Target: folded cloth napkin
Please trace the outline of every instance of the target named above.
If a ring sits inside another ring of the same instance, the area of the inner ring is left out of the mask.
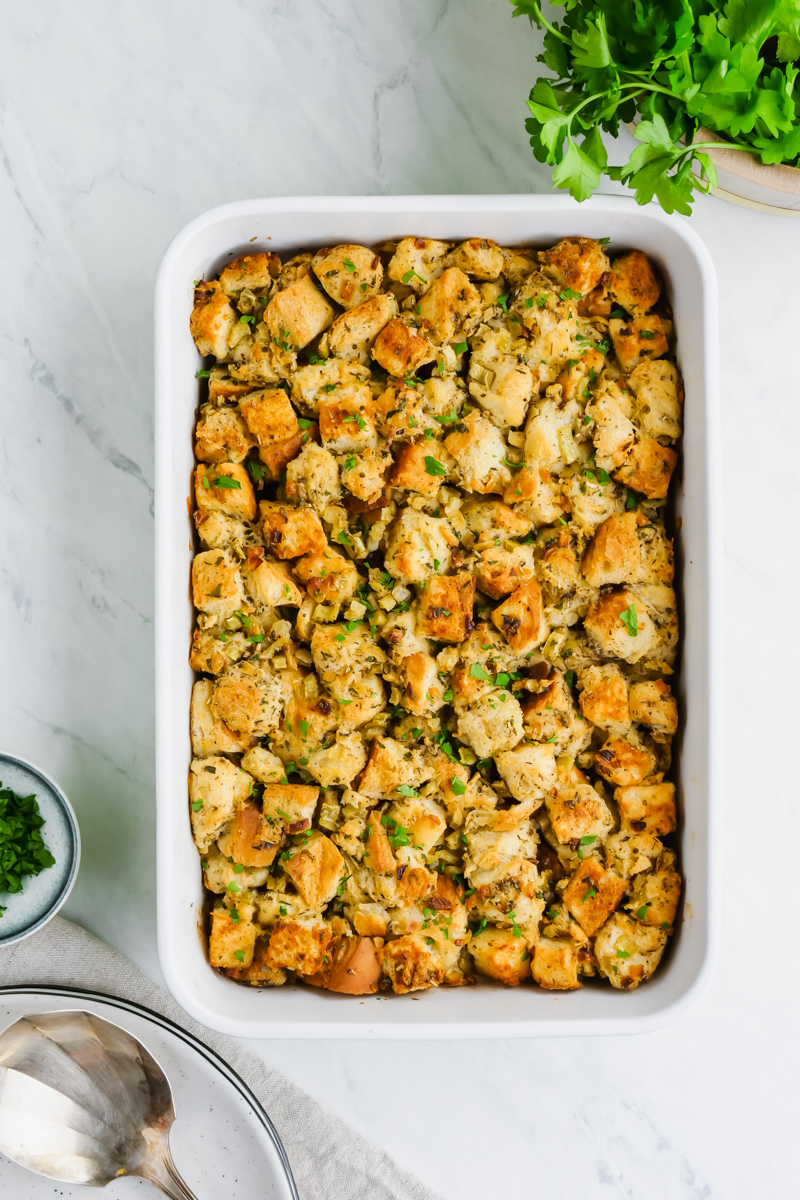
[[[286,1148],[301,1200],[437,1200],[434,1193],[406,1172],[387,1155],[234,1040],[211,1031],[197,1023],[180,1008],[173,998],[118,952],[74,924],[56,916],[42,931],[0,951],[0,986],[43,984],[77,987],[131,999],[163,1015],[190,1032],[228,1062],[256,1093],[275,1125]]]

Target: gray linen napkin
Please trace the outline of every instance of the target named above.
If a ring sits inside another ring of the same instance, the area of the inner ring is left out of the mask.
[[[326,1110],[294,1084],[230,1038],[208,1030],[188,1016],[168,994],[121,954],[74,924],[56,916],[42,931],[0,952],[0,986],[47,984],[86,988],[130,999],[153,1009],[187,1030],[226,1060],[256,1093],[273,1121],[286,1147],[301,1200],[436,1200],[435,1193],[404,1171],[386,1154]]]

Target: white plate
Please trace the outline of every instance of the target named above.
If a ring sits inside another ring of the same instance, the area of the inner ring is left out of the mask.
[[[164,1069],[172,1089],[176,1118],[170,1133],[170,1146],[176,1167],[200,1200],[299,1200],[283,1145],[267,1113],[242,1079],[214,1052],[166,1018],[130,1001],[66,987],[30,987],[0,988],[0,1032],[25,1015],[80,1009],[96,1014],[121,1027],[140,1040]],[[34,1174],[0,1155],[0,1194],[14,1200],[38,1200],[55,1196],[69,1200],[97,1200],[97,1188],[61,1183]],[[160,1195],[147,1182],[129,1177],[112,1182],[102,1192],[111,1200]]]
[[[690,223],[628,199],[597,196],[581,206],[566,197],[510,196],[312,197],[247,200],[207,212],[185,227],[170,246],[161,265],[156,290],[156,648],[159,953],[164,976],[176,1000],[201,1023],[240,1037],[462,1038],[634,1033],[659,1027],[674,1019],[702,992],[711,975],[718,945],[715,870],[718,843],[717,816],[721,792],[722,590],[719,466],[717,285],[711,257]],[[193,675],[187,662],[193,618],[189,589],[192,529],[187,507],[193,464],[193,431],[200,394],[194,372],[203,365],[188,330],[196,278],[212,278],[235,255],[266,250],[288,255],[303,249],[349,242],[372,245],[410,234],[453,241],[481,235],[504,245],[549,246],[563,236],[609,237],[612,254],[639,247],[656,261],[665,279],[675,318],[678,359],[685,385],[682,475],[673,485],[676,514],[681,522],[676,540],[677,580],[682,640],[682,662],[678,691],[683,727],[674,747],[680,814],[681,863],[685,884],[679,927],[653,979],[630,994],[597,982],[570,993],[549,993],[532,986],[509,989],[487,983],[471,988],[442,988],[409,996],[346,997],[303,986],[257,989],[240,986],[210,969],[197,928],[204,901],[200,866],[191,833],[186,780],[190,761],[189,708]]]

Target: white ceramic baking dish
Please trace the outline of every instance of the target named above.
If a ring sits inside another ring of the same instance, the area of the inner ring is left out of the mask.
[[[158,275],[155,303],[156,359],[156,642],[159,950],[163,974],[175,998],[195,1019],[223,1033],[251,1037],[456,1038],[632,1033],[650,1030],[672,1021],[704,989],[714,966],[718,929],[715,888],[720,796],[721,598],[716,276],[708,253],[689,223],[624,199],[597,197],[580,206],[565,197],[487,196],[284,198],[247,201],[212,209],[185,226],[168,249]],[[484,982],[473,988],[439,989],[410,996],[342,997],[306,987],[248,989],[219,976],[208,964],[197,922],[203,899],[198,856],[190,834],[186,779],[190,760],[189,705],[193,676],[187,662],[192,616],[188,589],[192,546],[187,500],[193,463],[192,434],[199,395],[195,374],[200,362],[189,332],[194,279],[214,276],[232,255],[265,248],[285,253],[342,242],[374,244],[410,233],[456,241],[479,234],[507,244],[548,246],[564,235],[611,237],[610,251],[640,247],[657,261],[667,281],[675,313],[679,359],[686,390],[683,478],[677,484],[679,594],[682,606],[681,737],[675,754],[682,819],[680,829],[685,890],[680,926],[654,979],[631,994],[591,984],[573,993],[548,993],[532,987],[507,989]]]

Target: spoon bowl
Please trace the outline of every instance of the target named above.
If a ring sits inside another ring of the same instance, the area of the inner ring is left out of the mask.
[[[160,1065],[136,1038],[111,1022],[88,1012],[78,1010],[47,1013],[21,1018],[0,1034],[0,1151],[15,1162],[35,1173],[64,1182],[100,1187],[125,1174],[143,1177],[174,1200],[197,1200],[175,1169],[169,1147],[169,1129],[176,1118],[170,1085]]]

